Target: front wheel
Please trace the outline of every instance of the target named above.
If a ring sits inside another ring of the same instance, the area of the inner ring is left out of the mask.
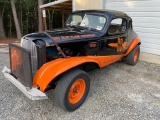
[[[124,57],[124,61],[128,64],[133,66],[136,65],[137,62],[139,58],[140,52],[140,47],[138,44],[126,57],[125,59]]]
[[[69,111],[73,111],[80,107],[82,105],[86,98],[89,92],[90,86],[90,79],[87,73],[79,69],[74,69],[70,71],[65,73],[60,79],[57,84],[55,90],[55,99],[57,104],[63,109]]]

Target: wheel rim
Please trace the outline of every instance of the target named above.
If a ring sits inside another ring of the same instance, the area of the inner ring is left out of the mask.
[[[134,55],[134,62],[136,62],[138,58],[139,54],[139,50],[136,50],[135,54]]]
[[[86,88],[86,84],[84,80],[85,79],[77,79],[72,85],[69,91],[69,93],[68,98],[70,103],[74,104],[78,102],[79,102],[79,101],[83,96]]]

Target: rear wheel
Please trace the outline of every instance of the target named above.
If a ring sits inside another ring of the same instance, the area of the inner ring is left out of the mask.
[[[58,105],[65,110],[69,111],[73,111],[80,107],[82,105],[86,98],[88,94],[90,86],[90,79],[87,73],[79,69],[74,69],[66,73],[61,77],[56,86],[55,91],[55,99]]]
[[[139,58],[140,51],[140,47],[138,44],[126,57],[124,60],[126,63],[133,66],[136,65],[137,62]]]

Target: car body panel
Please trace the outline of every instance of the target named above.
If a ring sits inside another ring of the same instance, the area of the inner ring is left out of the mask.
[[[48,31],[47,33],[51,35],[52,39],[49,38],[49,37],[42,33],[34,33],[26,35],[24,38],[32,41],[40,39],[45,41],[47,46],[53,45],[54,43],[54,41],[59,44],[62,43],[78,42],[85,41],[85,40],[87,41],[95,39],[101,37],[102,35],[101,33],[91,32],[93,31],[78,29],[74,28],[70,29],[64,28],[62,29],[56,29],[53,31]]]
[[[54,61],[49,62],[45,64],[39,69],[35,75],[34,79],[33,84],[34,87],[39,86],[41,91],[44,91],[49,83],[55,78],[61,74],[75,67],[85,63],[93,63],[97,64],[100,68],[110,64],[122,58],[125,55],[114,55],[112,56],[92,56],[76,57],[62,58],[54,60]]]
[[[125,56],[129,54],[134,48],[135,46],[136,48],[136,46],[141,44],[141,40],[137,37],[138,38],[134,38],[130,44],[130,45],[127,50],[125,54]]]
[[[139,38],[134,38],[136,39],[133,39],[132,43],[128,48],[124,54],[117,55],[101,56],[90,56],[76,57],[60,58],[53,61],[47,63],[42,66],[37,72],[34,77],[33,83],[33,87],[39,86],[41,91],[43,91],[44,92],[49,83],[55,79],[53,78],[55,78],[60,75],[69,70],[85,63],[94,63],[98,65],[100,69],[101,68],[104,67],[119,60],[124,57],[129,53],[130,53],[135,46],[141,43]]]
[[[71,25],[64,28],[56,29],[40,33],[34,33],[26,35],[21,39],[21,46],[26,49],[31,53],[36,54],[37,62],[39,57],[46,60],[47,53],[47,48],[51,47],[55,47],[55,51],[59,55],[64,50],[59,51],[61,46],[66,46],[70,44],[71,51],[74,47],[73,52],[83,49],[86,50],[84,54],[79,54],[80,52],[76,54],[72,55],[67,55],[63,58],[61,58],[65,56],[57,57],[49,61],[45,61],[41,66],[37,68],[33,75],[33,88],[39,88],[43,92],[45,91],[48,85],[58,77],[69,70],[80,66],[87,63],[94,63],[100,68],[104,67],[108,65],[117,61],[126,56],[138,45],[140,45],[141,42],[136,33],[133,29],[132,24],[132,19],[128,15],[124,13],[119,11],[109,10],[84,10],[80,11],[76,11],[72,13],[72,15],[82,13],[93,15],[102,16],[106,18],[106,21],[104,25],[103,29],[100,30],[96,29],[85,28],[78,26],[73,26]],[[121,17],[122,23],[119,27],[123,27],[123,19],[125,22],[125,30],[118,33],[110,34],[109,29],[111,25],[112,20],[116,19]],[[33,47],[40,50],[34,52],[30,49],[30,45],[22,46],[23,44],[28,43],[34,43]],[[41,40],[45,43],[42,50],[40,44],[36,45],[36,40]],[[80,49],[75,48],[80,45],[85,43],[85,46],[80,47]],[[36,62],[32,62],[31,61],[32,65]],[[41,53],[46,53],[42,55]],[[43,55],[46,55],[45,58]],[[12,66],[14,66],[14,62],[13,64]]]

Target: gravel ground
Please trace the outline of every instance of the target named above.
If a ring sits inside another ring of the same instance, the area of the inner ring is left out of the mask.
[[[13,84],[3,77],[2,73],[0,73],[0,120],[59,120],[63,119],[72,120],[117,120],[159,120],[160,118],[160,65],[139,61],[136,66],[129,66],[122,62],[118,62],[101,69],[92,71],[89,73],[91,78],[91,87],[90,92],[84,104],[77,110],[73,112],[68,112],[64,111],[56,105],[53,94],[55,90],[48,91],[47,94],[50,98],[47,100],[37,101],[33,101],[24,96]],[[4,53],[0,50],[0,70],[2,70],[3,66],[8,65],[9,62],[8,57],[8,53]]]

